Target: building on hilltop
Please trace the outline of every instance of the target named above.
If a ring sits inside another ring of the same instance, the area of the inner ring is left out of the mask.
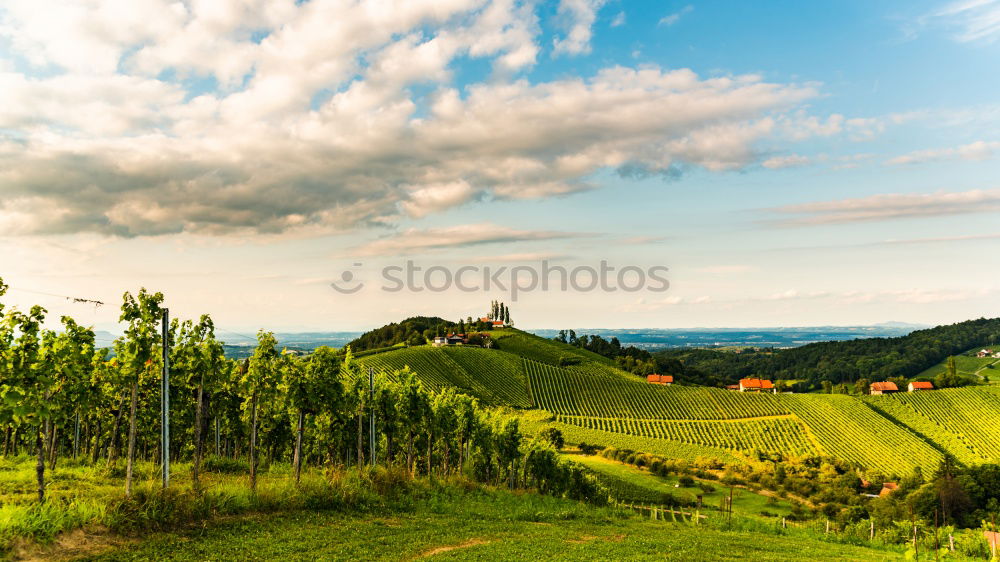
[[[921,381],[916,381],[908,383],[908,392],[913,393],[911,392],[926,390],[933,390],[934,386],[931,382]]]
[[[996,355],[1000,355],[1000,354],[996,354],[991,350],[983,349],[977,353],[977,358],[984,358],[995,357]]]
[[[870,384],[870,395],[880,395],[898,392],[899,390],[896,384],[892,382],[876,382]]]
[[[648,383],[664,385],[671,385],[673,382],[673,375],[667,375],[651,374],[647,375],[646,379]]]
[[[776,389],[771,380],[747,378],[749,379],[741,379],[739,382],[739,388],[740,392],[754,392],[769,391],[776,394]]]
[[[446,337],[440,336],[436,336],[433,340],[432,346],[439,347],[443,346],[448,345],[448,341]]]
[[[461,345],[467,342],[466,336],[463,332],[463,334],[449,334],[446,339],[447,345]]]

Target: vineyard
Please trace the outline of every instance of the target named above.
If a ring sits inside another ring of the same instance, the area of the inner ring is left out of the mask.
[[[536,433],[546,427],[553,427],[561,431],[567,442],[596,444],[606,447],[612,447],[620,449],[629,449],[694,463],[705,461],[716,461],[724,463],[741,464],[746,462],[746,458],[728,449],[664,439],[646,437],[596,429],[588,429],[581,426],[553,420],[544,411],[523,412],[521,419],[522,426],[527,433]]]
[[[498,351],[456,346],[441,348],[448,356],[468,374],[469,379],[497,398],[497,402],[520,408],[531,408],[531,401],[521,367],[521,363],[516,356]]]
[[[358,360],[363,367],[372,367],[377,371],[389,373],[408,367],[416,374],[418,379],[430,390],[438,390],[444,387],[452,386],[467,392],[474,392],[473,384],[465,377],[465,371],[439,348],[404,348],[399,350],[380,353],[363,357]]]
[[[535,361],[551,365],[559,365],[561,360],[567,359],[573,361],[586,362],[609,365],[614,365],[613,361],[595,353],[566,344],[546,339],[524,332],[516,330],[501,330],[493,333],[498,342],[498,347],[505,352]]]
[[[804,422],[826,454],[890,475],[900,476],[909,474],[918,466],[926,468],[937,467],[943,455],[908,429],[894,424],[858,399],[844,395],[778,395],[782,402],[798,417]]]
[[[488,403],[525,409],[535,407],[547,422],[528,421],[534,417],[522,411],[522,418],[534,431],[548,425],[560,429],[568,440],[636,450],[692,461],[711,457],[728,462],[744,462],[758,453],[791,456],[832,456],[890,476],[904,476],[917,467],[932,471],[947,452],[964,464],[1000,460],[1000,425],[985,422],[1000,413],[1000,389],[987,387],[858,398],[844,395],[785,395],[738,393],[714,388],[653,385],[615,368],[608,360],[594,361],[587,352],[511,329],[497,332],[498,349],[423,346],[394,350],[360,358],[361,363],[389,373],[408,365],[430,390],[453,386]]]
[[[555,413],[574,416],[680,420],[691,419],[735,419],[787,415],[788,411],[773,395],[735,393],[713,388],[652,385],[626,373],[614,374],[603,368],[560,368],[525,359],[524,369],[529,379],[534,401],[537,406]]]
[[[819,455],[818,450],[811,441],[801,422],[791,416],[775,418],[740,421],[710,421],[644,420],[621,418],[601,418],[570,416],[557,416],[558,421],[585,428],[652,438],[673,440],[685,443],[715,447],[745,453],[755,451],[796,455]]]
[[[1000,458],[1000,425],[997,421],[1000,413],[1000,395],[992,388],[964,388],[942,390],[931,393],[898,394],[887,398],[911,409],[915,415],[922,417],[941,431],[951,434],[979,457],[994,461]]]
[[[951,454],[961,463],[974,464],[988,462],[987,458],[977,453],[966,442],[966,438],[950,429],[919,413],[912,407],[896,397],[872,396],[864,398],[865,403],[894,423],[908,427],[939,449]]]

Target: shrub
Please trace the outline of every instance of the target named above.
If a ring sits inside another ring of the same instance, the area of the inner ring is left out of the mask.
[[[243,459],[236,459],[213,455],[205,459],[202,463],[202,470],[206,472],[211,472],[223,474],[236,474],[249,473],[249,463]]]
[[[682,487],[689,488],[694,487],[695,483],[694,479],[687,475],[683,475],[678,480],[678,484]]]

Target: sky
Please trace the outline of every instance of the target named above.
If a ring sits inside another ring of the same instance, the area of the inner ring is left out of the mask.
[[[173,317],[195,318],[206,312],[231,332],[363,330],[417,314],[459,318],[484,314],[493,298],[507,301],[517,327],[649,328],[851,325],[896,321],[938,325],[1000,313],[1000,0],[769,2],[426,0],[352,2],[340,0],[6,0],[0,4],[0,276],[11,288],[0,302],[21,308],[42,304],[53,321],[64,315],[115,332],[122,293],[143,287],[164,293]],[[542,267],[565,269],[575,283],[531,287]],[[610,284],[588,282],[602,263],[613,269]],[[410,284],[389,282],[409,265],[417,269]],[[100,307],[64,297],[102,301]]]

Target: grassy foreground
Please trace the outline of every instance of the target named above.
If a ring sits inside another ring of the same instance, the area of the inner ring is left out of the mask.
[[[157,534],[140,543],[92,556],[89,560],[403,560],[420,558],[501,560],[539,558],[569,560],[898,560],[900,553],[825,542],[797,534],[763,536],[757,532],[731,531],[647,519],[631,513],[530,494],[512,494],[504,491],[469,489],[454,485],[440,488],[420,500],[366,513],[301,512],[243,518],[174,534]]]

